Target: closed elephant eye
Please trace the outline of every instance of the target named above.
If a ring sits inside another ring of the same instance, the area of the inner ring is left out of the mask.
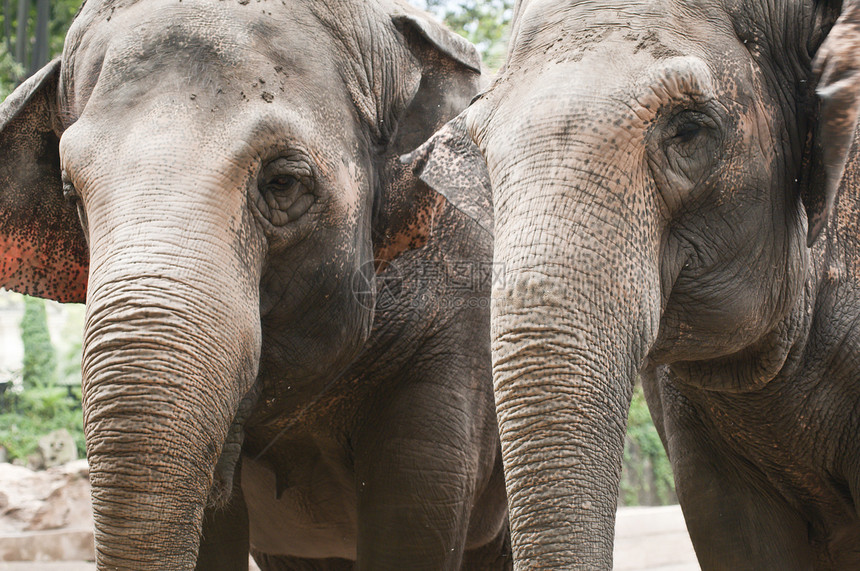
[[[289,158],[282,157],[267,164],[263,169],[260,175],[258,187],[261,199],[261,210],[273,225],[282,226],[301,217],[317,199],[310,189],[311,172],[305,163]]]

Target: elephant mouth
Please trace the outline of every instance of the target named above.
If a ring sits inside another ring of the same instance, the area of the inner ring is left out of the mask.
[[[207,506],[218,509],[226,507],[232,494],[236,469],[239,465],[244,437],[244,426],[260,395],[262,389],[258,380],[241,400],[236,414],[231,424],[219,458],[216,464],[213,477],[213,482],[208,495]]]

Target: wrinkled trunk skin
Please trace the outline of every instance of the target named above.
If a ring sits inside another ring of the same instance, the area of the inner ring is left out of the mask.
[[[236,342],[230,339],[206,339],[195,324],[183,323],[163,307],[176,304],[176,298],[163,297],[154,292],[176,290],[174,284],[153,282],[147,285],[149,293],[132,286],[121,287],[101,298],[98,308],[90,312],[87,339],[85,420],[96,526],[99,568],[152,568],[193,569],[203,514],[216,463],[236,406],[226,388],[236,384],[226,373],[234,368],[224,361],[230,359]],[[188,354],[189,339],[200,345],[193,355]],[[224,323],[206,328],[228,332],[231,328]],[[135,305],[123,311],[111,308]],[[217,354],[222,347],[226,355]]]
[[[623,114],[617,109],[594,109],[582,114],[574,98],[560,99],[553,93],[520,98],[522,106],[498,110],[489,129],[477,137],[487,157],[494,190],[495,212],[495,265],[504,269],[504,283],[497,281],[493,290],[492,329],[495,392],[507,486],[516,569],[611,569],[615,513],[627,415],[635,376],[658,329],[659,299],[655,228],[642,219],[644,176],[620,167],[630,154],[623,137],[607,137],[605,127],[596,136],[588,119]],[[494,134],[491,127],[517,121],[516,117],[528,117],[512,138],[509,127]],[[577,113],[577,132],[557,131],[563,119]]]
[[[122,173],[106,176],[100,188],[91,188],[87,210],[90,226],[91,267],[83,364],[84,414],[96,530],[98,569],[194,569],[203,514],[213,480],[213,473],[239,403],[255,379],[260,346],[258,295],[260,248],[240,228],[248,228],[243,216],[244,193],[226,201],[216,187],[206,188],[199,182],[208,180],[191,169],[176,168],[166,175],[157,165],[179,162],[173,157],[154,156],[136,160],[155,175],[148,185],[132,176],[123,182]],[[176,145],[155,141],[168,151]]]

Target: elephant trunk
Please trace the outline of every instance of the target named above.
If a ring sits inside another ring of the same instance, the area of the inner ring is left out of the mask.
[[[261,340],[258,295],[260,253],[241,241],[248,236],[237,230],[242,194],[232,214],[229,203],[189,203],[190,195],[207,197],[214,193],[195,185],[164,182],[157,192],[168,198],[149,201],[151,194],[114,187],[114,199],[89,207],[91,267],[83,357],[84,420],[94,507],[98,569],[194,569],[204,509],[210,496],[215,470],[243,398],[252,389],[257,373]],[[128,203],[117,197],[137,196]],[[174,190],[184,186],[188,192]]]
[[[229,323],[209,324],[206,328],[221,327],[218,337],[201,334],[198,323],[186,323],[169,308],[177,300],[123,287],[114,292],[116,302],[105,297],[107,303],[90,312],[85,363],[85,420],[96,527],[99,567],[113,569],[194,568],[203,513],[213,481],[213,473],[238,403],[235,375],[240,353],[252,354],[247,332],[232,331],[234,338],[219,334],[230,332]],[[179,529],[198,530],[198,534],[183,532]],[[123,304],[129,309],[110,310]],[[153,287],[154,292],[171,290]]]
[[[532,141],[510,137],[528,153],[495,155],[512,158],[506,163],[489,161],[495,201],[495,266],[504,269],[505,279],[494,284],[492,316],[494,383],[510,511],[516,569],[611,569],[615,514],[626,423],[633,383],[657,331],[660,310],[655,227],[636,213],[645,195],[634,171],[616,167],[612,160],[630,157],[619,136],[611,149],[567,133],[562,138],[539,132],[559,120],[551,119],[529,123]]]

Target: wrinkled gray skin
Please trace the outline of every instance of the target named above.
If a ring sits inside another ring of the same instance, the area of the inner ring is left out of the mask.
[[[493,187],[496,264],[505,264],[505,280],[494,288],[492,318],[494,381],[509,499],[515,564],[518,569],[608,569],[611,565],[613,526],[626,417],[634,379],[641,373],[650,407],[674,468],[677,490],[700,562],[705,569],[847,569],[860,567],[860,383],[860,294],[859,152],[851,150],[858,109],[858,14],[855,6],[835,2],[823,0],[582,1],[524,0],[517,5],[508,63],[490,89],[458,120],[486,158]]]
[[[417,179],[400,158],[464,108],[479,87],[479,57],[466,42],[405,5],[359,1],[89,0],[71,27],[63,56],[17,90],[0,108],[0,284],[63,301],[88,301],[83,364],[84,420],[92,485],[98,569],[193,569],[232,569],[245,568],[249,546],[263,569],[502,569],[510,566],[503,478],[490,381],[489,279],[478,279],[490,260],[490,234]],[[461,188],[479,196],[489,205],[488,188]],[[461,269],[449,280],[443,262]]]

